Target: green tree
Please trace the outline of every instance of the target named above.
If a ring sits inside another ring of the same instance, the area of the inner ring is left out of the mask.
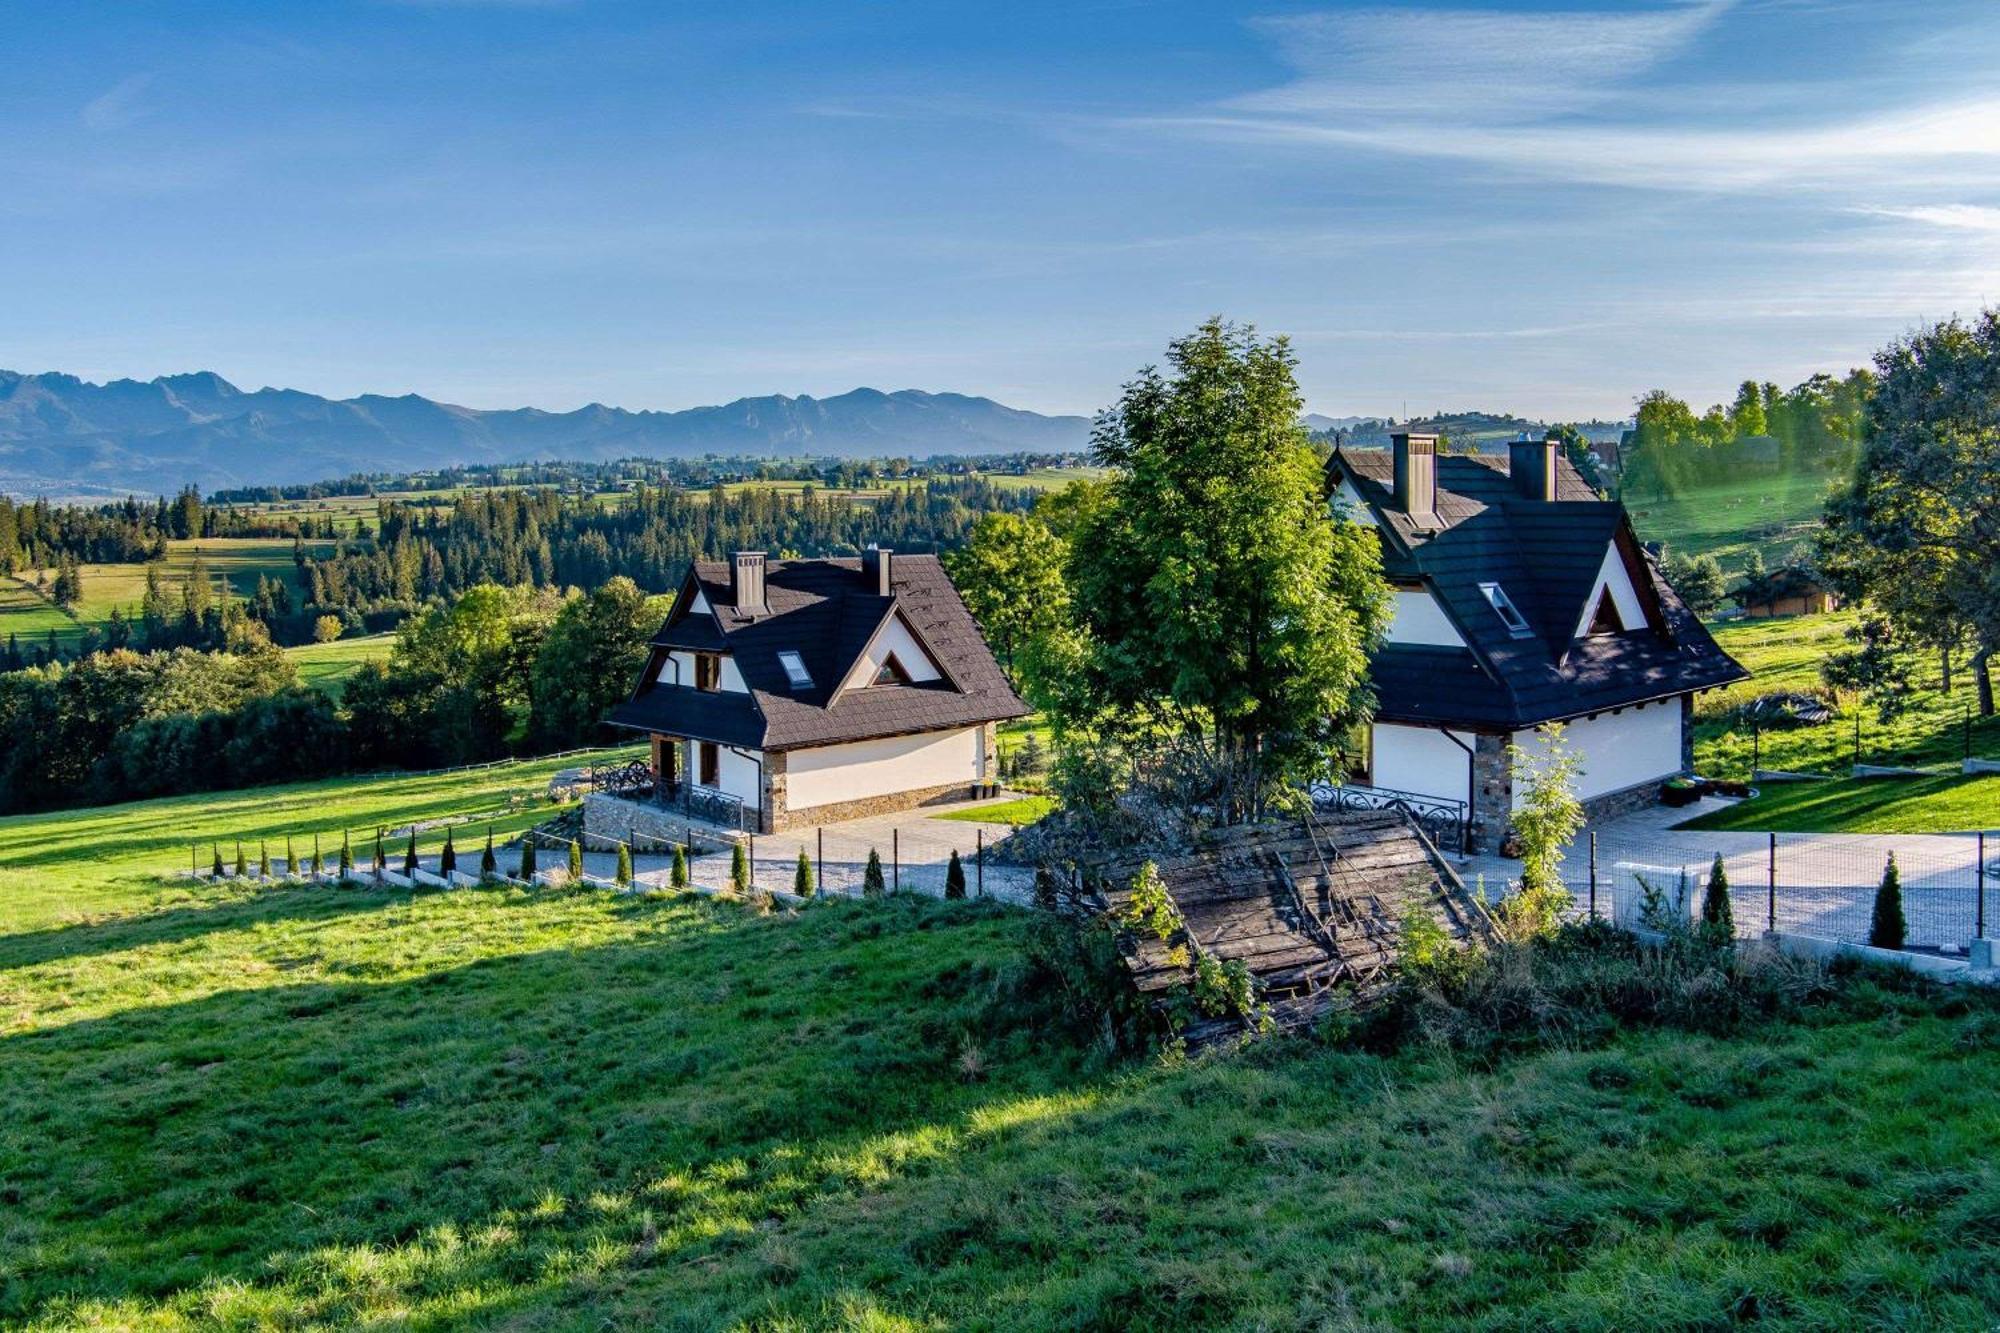
[[[630,846],[621,841],[618,845],[615,879],[617,884],[629,887],[633,881],[633,868]]]
[[[732,854],[730,878],[731,889],[739,894],[747,894],[751,886],[752,878],[744,846],[741,842],[734,842],[732,846]]]
[[[673,848],[673,854],[670,875],[670,886],[681,890],[689,887],[690,882],[688,861],[685,847],[676,843]]]
[[[446,838],[440,855],[439,876],[449,881],[457,868],[457,860],[452,829],[447,828]]]
[[[582,850],[578,841],[572,839],[568,846],[567,870],[569,882],[573,884],[581,883],[584,872],[584,864]]]
[[[801,898],[810,899],[816,895],[816,885],[812,863],[805,849],[802,846],[799,852],[795,869],[793,892]]]
[[[212,844],[212,866],[211,877],[215,879],[223,878],[225,874],[224,863],[219,851],[219,844]]]
[[[525,883],[533,885],[537,873],[536,856],[536,846],[532,834],[524,833],[521,840],[518,878]]]
[[[288,835],[286,840],[285,861],[287,876],[296,877],[300,874],[299,861],[294,851],[291,837]]]
[[[1907,928],[1902,901],[1899,871],[1892,851],[1887,858],[1884,873],[1874,898],[1868,944],[1885,949],[1902,949],[1905,943]]]
[[[403,873],[406,877],[414,875],[419,867],[419,860],[416,831],[413,823],[410,830],[403,865]]]
[[[1517,939],[1548,935],[1558,926],[1572,899],[1560,876],[1566,845],[1584,826],[1584,814],[1574,789],[1580,766],[1559,723],[1540,728],[1541,745],[1531,749],[1517,744],[1509,746],[1509,758],[1522,796],[1512,818],[1521,856],[1520,890],[1501,905],[1502,926]]]
[[[1257,818],[1277,789],[1324,770],[1341,737],[1368,712],[1367,659],[1388,621],[1389,597],[1372,528],[1334,520],[1324,498],[1321,465],[1299,421],[1301,406],[1289,343],[1214,320],[1169,347],[1170,376],[1149,367],[1125,387],[1119,405],[1100,419],[1092,440],[1095,459],[1112,470],[1104,502],[1085,517],[1073,538],[1067,572],[1074,614],[1065,647],[1028,666],[1029,685],[1063,730],[1140,740],[1166,731],[1198,746],[1216,778],[1224,811],[1232,819]]]
[[[272,869],[267,842],[260,840],[260,848],[258,868],[259,879],[268,880],[272,878]]]
[[[606,713],[630,694],[633,680],[646,661],[649,640],[665,612],[628,577],[613,577],[592,593],[566,601],[542,637],[529,669],[530,734],[535,744],[549,747],[586,742],[593,739]]]
[[[242,844],[238,839],[235,849],[234,870],[235,877],[239,879],[246,878],[248,873],[248,867]]]
[[[964,548],[947,557],[954,583],[1011,676],[1015,673],[1017,654],[1037,637],[1061,626],[1068,612],[1069,592],[1063,573],[1069,546],[1034,515],[999,510],[980,515]]]
[[[374,874],[379,878],[386,868],[386,863],[382,829],[378,826],[374,838],[371,862],[371,868]]]
[[[967,885],[965,871],[958,851],[954,848],[950,855],[944,883],[944,898],[948,900],[964,900],[967,895]]]
[[[497,877],[498,873],[497,859],[495,854],[492,825],[489,825],[480,862],[479,872],[482,880],[491,880]]]
[[[862,890],[864,898],[881,898],[887,892],[883,866],[877,849],[871,847],[863,875]]]
[[[344,829],[338,865],[339,876],[343,881],[353,878],[354,865],[349,834]]]
[[[1720,605],[1726,593],[1726,580],[1719,562],[1713,554],[1703,554],[1688,558],[1670,554],[1662,571],[1673,590],[1696,616],[1705,618],[1712,615]]]
[[[1052,869],[1046,865],[1040,865],[1036,869],[1032,892],[1034,905],[1041,910],[1052,912],[1058,909],[1059,903],[1058,882]]]
[[[1868,596],[1914,640],[1948,648],[1960,635],[1970,639],[1980,715],[1996,711],[1989,661],[2000,646],[2000,488],[1993,480],[2000,475],[2000,311],[1987,310],[1971,323],[1950,319],[1893,343],[1876,356],[1877,378],[1867,404],[1867,431],[1854,479],[1828,502],[1821,563],[1849,597]]]
[[[1700,933],[1705,940],[1717,946],[1726,946],[1734,944],[1735,934],[1730,889],[1722,856],[1718,853],[1714,858],[1703,901]]]

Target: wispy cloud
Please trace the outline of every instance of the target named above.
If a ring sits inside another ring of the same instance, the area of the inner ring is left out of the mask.
[[[139,73],[127,77],[83,105],[78,114],[83,124],[93,131],[109,131],[129,124],[147,114],[141,100],[154,79],[152,73]]]
[[[2000,208],[1967,204],[1864,207],[1855,211],[1868,215],[1909,221],[1947,229],[2000,234]]]

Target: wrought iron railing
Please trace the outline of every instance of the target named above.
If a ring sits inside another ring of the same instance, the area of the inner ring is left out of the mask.
[[[1326,810],[1397,810],[1407,815],[1421,827],[1438,847],[1462,853],[1466,851],[1470,832],[1468,807],[1464,802],[1393,789],[1360,785],[1319,782],[1312,785],[1311,794],[1315,805]]]
[[[648,762],[641,760],[630,764],[593,771],[586,776],[590,789],[630,800],[643,801],[665,809],[678,810],[694,818],[727,828],[754,831],[753,814],[740,798],[718,790],[691,783],[658,777]]]

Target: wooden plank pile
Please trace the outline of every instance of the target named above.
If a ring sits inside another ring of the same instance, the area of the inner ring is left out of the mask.
[[[1130,904],[1132,881],[1150,859],[1179,910],[1186,930],[1165,942],[1145,931],[1124,931],[1123,948],[1135,984],[1142,994],[1159,995],[1189,978],[1186,956],[1207,955],[1220,962],[1240,961],[1248,968],[1272,1017],[1281,1028],[1310,1024],[1337,1004],[1373,999],[1385,988],[1400,952],[1403,923],[1412,912],[1428,913],[1455,940],[1463,941],[1485,930],[1484,913],[1470,900],[1457,876],[1405,815],[1392,811],[1351,811],[1219,830],[1188,849],[1119,858],[1098,868],[1094,877],[1103,907],[1118,918]],[[1234,1019],[1195,1024],[1184,1033],[1194,1045],[1242,1031]]]

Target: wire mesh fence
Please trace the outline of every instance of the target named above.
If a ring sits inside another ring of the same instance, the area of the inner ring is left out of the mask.
[[[1883,839],[1776,834],[1719,836],[1711,847],[1696,838],[1651,842],[1628,839],[1598,843],[1593,835],[1563,867],[1576,916],[1603,919],[1626,927],[1645,925],[1648,908],[1692,918],[1699,913],[1719,856],[1729,891],[1732,917],[1739,936],[1752,936],[1771,930],[1859,943],[1869,942],[1876,897],[1893,855],[1899,883],[1906,947],[1929,950],[1957,949],[2000,928],[2000,832]]]

